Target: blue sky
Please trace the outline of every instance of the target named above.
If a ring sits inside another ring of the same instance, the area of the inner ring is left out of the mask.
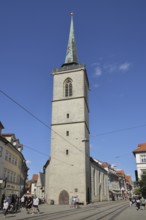
[[[64,63],[68,40],[70,21],[70,12],[74,11],[74,25],[79,63],[86,65],[90,86],[89,96],[90,118],[90,140],[91,156],[99,160],[108,162],[116,165],[118,169],[124,169],[126,174],[130,175],[135,179],[134,173],[135,167],[135,159],[132,153],[139,143],[146,143],[146,104],[145,100],[146,92],[146,30],[145,26],[146,16],[146,0],[74,0],[20,0],[0,0],[0,120],[3,124],[5,128],[3,133],[15,133],[16,136],[24,146],[24,155],[28,163],[29,169],[29,178],[35,173],[42,171],[43,166],[49,157],[50,147],[51,102],[52,100],[52,86],[53,80],[51,75],[53,68],[58,68]],[[37,120],[25,111],[22,107],[33,114],[38,120]]]

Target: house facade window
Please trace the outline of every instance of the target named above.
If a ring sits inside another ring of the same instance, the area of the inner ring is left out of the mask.
[[[144,175],[146,174],[146,170],[144,169],[141,170],[143,176]]]
[[[69,131],[66,131],[66,136],[69,136]]]
[[[146,163],[146,155],[140,155],[140,162],[142,163]]]
[[[69,78],[65,80],[64,85],[64,93],[65,97],[71,97],[73,95],[73,91],[72,80]]]

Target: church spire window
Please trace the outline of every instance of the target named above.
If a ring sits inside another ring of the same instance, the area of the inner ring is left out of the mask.
[[[72,80],[68,78],[68,79],[65,80],[64,87],[65,93],[65,97],[69,97],[72,96],[73,92],[72,84]]]

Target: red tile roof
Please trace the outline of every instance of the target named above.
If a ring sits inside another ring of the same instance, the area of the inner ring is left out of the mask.
[[[116,173],[120,176],[125,176],[124,170],[116,170]]]
[[[32,178],[32,182],[37,182],[38,178],[38,174],[33,174]]]
[[[106,162],[102,162],[101,166],[105,168],[110,166],[110,164]]]
[[[16,135],[13,133],[2,133],[1,135],[5,137],[9,137],[14,136]]]
[[[142,143],[144,144],[138,144],[138,148],[133,151],[134,156],[136,154],[134,153],[146,152],[146,143]]]
[[[132,181],[131,176],[127,176],[126,174],[125,179],[130,182]]]

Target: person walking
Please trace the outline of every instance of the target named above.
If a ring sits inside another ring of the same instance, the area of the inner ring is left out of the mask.
[[[142,210],[146,210],[145,209],[146,202],[144,198],[142,196],[141,201]]]
[[[140,198],[139,196],[136,200],[136,203],[137,211],[140,210],[140,201],[141,203]]]
[[[73,195],[70,199],[70,208],[73,208],[74,206],[74,200]]]
[[[33,199],[33,210],[32,214],[35,214],[35,211],[37,211],[37,214],[40,214],[40,211],[38,205],[39,207],[39,199],[36,195]]]
[[[132,204],[132,199],[133,198],[129,197],[129,205],[131,208]]]
[[[78,194],[75,199],[75,208],[78,208],[79,206],[79,201]]]
[[[20,200],[21,206],[21,208],[24,208],[25,203],[25,199],[23,195]]]
[[[3,209],[4,213],[3,211],[5,218],[8,213],[8,211],[10,207],[11,202],[11,198],[9,197],[7,197],[4,201],[3,205]]]
[[[27,213],[28,214],[30,214],[30,210],[31,210],[33,204],[33,200],[32,196],[27,196],[25,205]]]

